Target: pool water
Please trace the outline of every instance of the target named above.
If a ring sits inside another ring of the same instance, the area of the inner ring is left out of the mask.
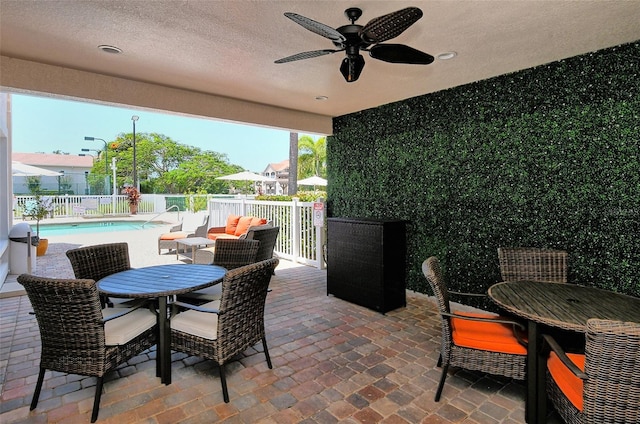
[[[145,224],[145,221],[98,221],[94,222],[69,223],[61,224],[40,224],[40,238],[51,236],[95,233],[104,232],[127,231],[155,228],[167,224],[150,222]],[[33,230],[36,230],[35,223],[31,225]]]

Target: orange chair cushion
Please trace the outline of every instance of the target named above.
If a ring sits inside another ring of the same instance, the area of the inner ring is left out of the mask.
[[[187,237],[187,233],[186,232],[176,231],[177,232],[172,232],[161,234],[160,239],[163,240],[173,240],[185,238]]]
[[[255,217],[251,220],[250,227],[264,225],[268,222],[267,221],[265,218],[259,218]]]
[[[212,240],[223,239],[238,239],[238,236],[228,234],[224,233],[208,233],[206,237]]]
[[[234,235],[236,231],[237,227],[238,224],[241,217],[236,215],[229,215],[226,222],[225,231],[226,234]]]
[[[454,344],[458,346],[474,349],[512,354],[527,355],[526,347],[519,343],[513,332],[513,326],[508,324],[475,321],[456,318],[451,318],[452,336]],[[495,314],[481,313],[456,312],[458,315],[497,319],[508,319]]]
[[[244,216],[240,218],[235,231],[235,236],[239,236],[247,232],[248,229],[251,225],[251,223],[254,218],[255,217],[248,216]]]
[[[579,411],[583,411],[583,381],[572,373],[569,368],[564,365],[555,352],[552,351],[547,361],[547,365],[549,372],[559,388],[567,398]],[[583,371],[585,363],[585,355],[568,353],[567,355],[571,361]]]

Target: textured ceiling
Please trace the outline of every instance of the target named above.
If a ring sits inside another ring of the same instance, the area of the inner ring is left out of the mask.
[[[4,56],[87,71],[329,116],[337,116],[527,68],[592,51],[640,39],[640,1],[494,1],[240,1],[147,1],[143,0],[45,1],[0,0],[0,53]],[[371,19],[410,6],[418,6],[424,13],[423,18],[391,42],[405,44],[433,55],[449,51],[458,52],[455,60],[437,60],[428,66],[392,64],[372,59],[365,53],[366,64],[359,81],[347,84],[338,70],[344,53],[275,65],[274,60],[300,52],[334,48],[330,41],[301,27],[282,15],[289,10],[335,28],[348,23],[343,11],[349,7],[360,7],[364,13],[357,23],[363,25]],[[117,46],[124,52],[120,55],[106,54],[96,48],[102,44]],[[328,96],[326,101],[315,100],[316,96]]]

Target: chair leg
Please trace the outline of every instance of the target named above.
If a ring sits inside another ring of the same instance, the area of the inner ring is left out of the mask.
[[[46,369],[41,367],[40,369],[38,378],[34,393],[31,404],[30,409],[31,410],[35,409],[38,403],[38,401],[41,390]]]
[[[268,364],[268,368],[271,369],[273,368],[269,353],[266,341],[266,337],[263,337],[262,340],[263,347],[266,358]]]
[[[442,365],[442,354],[440,354],[437,362],[437,367],[441,367]]]
[[[224,402],[229,404],[229,398],[226,379],[224,368],[224,365],[219,365],[219,369],[221,382],[222,386]]]
[[[441,377],[435,397],[435,402],[439,402],[440,398],[444,385],[447,376],[448,368],[449,364],[445,364],[442,369],[442,373]]]
[[[91,423],[94,423],[97,419],[98,415],[101,396],[103,387],[104,377],[102,376],[97,378],[96,391],[95,393],[93,409],[91,419]]]

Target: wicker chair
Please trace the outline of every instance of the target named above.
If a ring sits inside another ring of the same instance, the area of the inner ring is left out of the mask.
[[[257,228],[247,233],[247,240],[257,240],[261,242],[256,256],[256,261],[261,261],[272,258],[277,237],[279,233],[279,227],[275,227],[261,226],[261,228]]]
[[[566,251],[528,247],[501,247],[497,249],[501,275],[503,281],[510,281],[529,280],[550,282],[565,283],[567,282],[568,255]]]
[[[586,345],[585,354],[565,354],[553,338],[547,335],[543,336],[546,343],[552,350],[547,363],[547,394],[558,412],[567,424],[587,423],[592,424],[614,423],[619,424],[640,424],[640,339],[640,323],[611,321],[590,318],[587,322]]]
[[[260,242],[256,240],[236,239],[217,239],[215,247],[213,261],[213,265],[218,265],[230,270],[256,262],[256,255],[259,248]],[[180,295],[178,299],[196,299],[200,301],[211,301],[220,299],[222,291],[220,283],[216,285],[200,290]]]
[[[527,352],[522,335],[525,329],[520,323],[491,313],[484,313],[451,312],[449,300],[449,294],[443,276],[439,261],[436,257],[430,257],[423,262],[422,270],[435,295],[441,317],[442,331],[441,351],[437,366],[442,366],[442,374],[435,397],[435,402],[439,401],[447,375],[449,365],[517,379],[524,380],[526,375],[526,364]]]
[[[131,269],[128,247],[127,243],[122,242],[89,246],[69,250],[65,253],[71,263],[74,273],[76,279],[90,279],[97,281],[109,275],[126,270]],[[102,307],[109,306],[113,306],[113,304],[106,295],[100,295]]]
[[[30,409],[36,408],[47,369],[62,372],[96,377],[97,379],[91,422],[95,422],[97,418],[105,374],[147,349],[156,344],[157,330],[156,315],[148,309],[141,308],[121,309],[119,313],[104,319],[95,282],[90,279],[53,279],[24,274],[18,276],[18,282],[24,286],[38,322],[42,347],[39,374]],[[109,312],[119,310],[110,308]]]
[[[179,306],[189,308],[189,310],[179,313],[171,321],[171,345],[173,350],[214,360],[219,368],[224,401],[230,402],[224,370],[224,365],[235,356],[261,340],[268,367],[273,368],[269,355],[265,335],[264,318],[265,302],[272,273],[279,261],[275,258],[234,269],[228,272],[222,283],[222,297],[219,301],[211,302],[200,307],[176,301]]]

